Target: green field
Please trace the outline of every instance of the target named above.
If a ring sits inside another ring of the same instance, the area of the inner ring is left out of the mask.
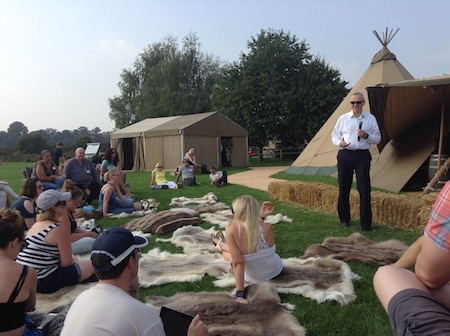
[[[359,228],[356,222],[352,222],[351,230],[345,230],[340,227],[337,215],[314,211],[297,204],[282,202],[269,198],[265,192],[237,185],[230,185],[224,188],[217,188],[210,186],[207,175],[201,175],[197,177],[199,186],[173,190],[149,190],[150,172],[133,172],[127,174],[127,182],[133,185],[132,192],[136,194],[136,199],[153,198],[160,202],[160,210],[169,209],[169,204],[172,197],[182,196],[191,197],[199,197],[213,191],[220,201],[230,205],[235,198],[244,194],[252,195],[260,202],[269,199],[275,204],[276,213],[281,213],[293,219],[292,223],[279,224],[274,226],[277,244],[277,252],[284,258],[301,256],[309,245],[322,242],[328,236],[347,236]],[[389,321],[376,296],[372,284],[372,278],[378,266],[350,262],[349,264],[353,272],[361,276],[361,280],[355,281],[354,285],[357,298],[355,302],[343,307],[334,302],[319,304],[312,300],[296,295],[281,294],[281,302],[288,302],[296,306],[294,314],[306,329],[308,335],[392,335]],[[215,291],[220,290],[212,285],[213,277],[206,277],[201,281],[190,283],[175,283],[158,286],[142,290],[140,294],[142,300],[149,295],[158,295],[169,296],[178,292],[189,291]],[[421,233],[399,230],[374,223],[373,230],[366,234],[368,238],[374,241],[381,241],[391,239],[397,239],[409,244],[416,240]],[[19,193],[22,179],[22,171],[26,163],[4,163],[0,168],[0,179],[7,179],[12,187]],[[173,252],[181,252],[181,250],[169,244],[155,243],[156,234],[149,239],[150,243],[147,249],[156,247]],[[97,224],[105,228],[120,225],[130,219],[98,219]],[[241,171],[247,168],[229,168],[227,173],[231,174]],[[290,178],[304,180],[302,176],[289,175]],[[203,223],[202,228],[209,228],[211,224]],[[276,177],[281,178],[287,174],[281,173]],[[333,183],[333,178],[327,178],[329,182]],[[171,234],[166,234],[163,238],[168,238]]]

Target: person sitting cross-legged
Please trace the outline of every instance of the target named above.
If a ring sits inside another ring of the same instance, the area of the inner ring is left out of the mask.
[[[218,187],[222,187],[226,185],[227,183],[227,172],[225,171],[217,171],[215,167],[211,167],[210,169],[210,173],[209,177],[212,185],[214,185]]]
[[[34,268],[37,273],[37,292],[42,293],[53,293],[62,287],[75,285],[91,277],[93,273],[93,268],[90,260],[78,260],[72,253],[70,238],[70,232],[58,223],[58,219],[66,213],[66,202],[72,197],[70,192],[63,193],[50,189],[41,193],[37,200],[37,207],[42,211],[38,214],[36,223],[29,229],[26,238],[26,246],[19,254],[17,258],[18,263]]]
[[[34,172],[35,176],[40,180],[43,186],[44,190],[53,189],[60,190],[64,183],[64,178],[60,174],[59,168],[56,164],[52,162],[52,156],[49,150],[44,149],[40,155],[40,159],[36,165]]]
[[[75,157],[70,159],[64,166],[63,175],[65,179],[69,179],[73,181],[75,185],[84,191],[85,195],[85,201],[89,204],[91,204],[93,200],[98,199],[99,194],[102,187],[99,178],[99,174],[96,168],[93,163],[89,160],[85,159],[85,151],[82,147],[78,147],[75,152]]]
[[[182,163],[184,164],[178,168],[178,172],[176,178],[176,183],[177,185],[180,178],[181,177],[182,177],[183,183],[184,185],[189,186],[195,186],[196,184],[195,173],[195,169],[193,165],[190,165],[188,160],[187,159],[183,159]]]
[[[159,162],[155,165],[155,169],[154,169],[151,174],[152,178],[150,183],[150,187],[153,189],[176,189],[178,184],[172,181],[168,181],[166,177],[166,172],[164,168],[163,170],[163,165]]]

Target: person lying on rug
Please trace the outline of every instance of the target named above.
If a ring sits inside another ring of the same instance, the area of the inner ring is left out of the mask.
[[[221,252],[226,260],[232,262],[233,271],[236,284],[236,301],[240,303],[248,303],[245,298],[244,289],[244,282],[253,283],[257,283],[269,280],[275,278],[282,272],[283,268],[281,257],[276,252],[275,239],[272,225],[264,221],[267,216],[273,213],[274,207],[271,202],[264,202],[260,209],[258,202],[251,196],[244,195],[233,201],[232,208],[234,215],[234,221],[226,226],[226,243],[222,235],[214,236],[211,238],[216,247],[216,251]]]
[[[0,214],[0,334],[6,333],[8,335],[23,335],[25,330],[26,316],[26,312],[35,310],[36,298],[36,288],[37,280],[36,271],[32,268],[19,264],[15,260],[21,248],[24,238],[24,227],[19,212],[14,210],[4,209]]]
[[[155,168],[152,172],[151,174],[152,178],[150,184],[150,188],[155,189],[164,189],[168,188],[173,189],[177,189],[177,183],[176,183],[172,181],[168,181],[166,178],[166,172],[164,168],[163,170],[163,165],[159,162],[155,164]]]
[[[35,269],[37,273],[37,292],[42,293],[52,293],[63,287],[75,285],[89,278],[93,273],[93,268],[90,260],[78,260],[72,253],[70,241],[70,234],[67,229],[57,223],[59,218],[66,213],[65,202],[71,198],[70,192],[62,193],[53,189],[50,189],[40,194],[37,200],[37,207],[42,211],[38,214],[36,223],[27,231],[26,242],[27,246],[18,254],[17,261],[19,263]]]
[[[152,308],[136,299],[139,286],[137,282],[139,250],[148,244],[147,238],[137,236],[133,236],[131,232],[121,227],[113,227],[104,231],[95,241],[90,257],[96,274],[100,280],[98,284],[79,295],[71,306],[67,314],[62,331],[60,336],[93,335],[100,334],[138,336],[144,335],[153,336],[165,336],[164,326],[161,319]],[[189,326],[187,336],[204,336],[209,335],[207,328],[197,314]]]
[[[391,325],[396,335],[450,335],[450,223],[448,218],[450,211],[450,185],[448,181],[437,197],[432,209],[424,234],[413,249],[418,251],[415,263],[415,272],[392,265],[380,267],[375,274],[373,282],[376,293],[379,299],[389,316]]]
[[[104,179],[106,183],[100,190],[99,201],[99,209],[103,214],[105,218],[109,213],[118,214],[125,212],[126,213],[131,213],[135,211],[140,209],[140,203],[136,202],[134,205],[132,198],[123,194],[120,189],[118,184],[121,180],[122,176],[120,171],[116,169],[107,171],[104,175]]]
[[[66,212],[59,218],[59,222],[70,234],[72,253],[76,255],[90,253],[92,248],[92,244],[98,236],[98,232],[90,230],[88,231],[79,227],[74,216],[74,210],[80,206],[84,196],[84,192],[80,188],[76,187],[71,180],[66,180],[60,192],[70,192],[72,196],[69,200],[66,201]]]

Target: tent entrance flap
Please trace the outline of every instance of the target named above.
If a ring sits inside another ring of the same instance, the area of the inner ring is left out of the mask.
[[[123,159],[122,165],[122,169],[125,170],[133,170],[134,165],[133,148],[133,139],[131,138],[126,138],[122,139],[122,148],[123,156],[122,161]]]

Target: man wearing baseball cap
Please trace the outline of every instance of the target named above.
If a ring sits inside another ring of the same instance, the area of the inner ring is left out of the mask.
[[[79,295],[72,305],[66,317],[61,335],[140,335],[165,336],[163,322],[153,309],[138,300],[129,293],[133,291],[133,286],[137,287],[138,261],[139,249],[146,246],[149,242],[145,238],[138,236],[133,236],[131,232],[121,227],[113,227],[106,230],[97,238],[92,247],[91,260],[96,274],[100,280],[98,284]],[[188,331],[189,336],[200,336],[209,335],[206,327],[197,315],[193,320]]]

